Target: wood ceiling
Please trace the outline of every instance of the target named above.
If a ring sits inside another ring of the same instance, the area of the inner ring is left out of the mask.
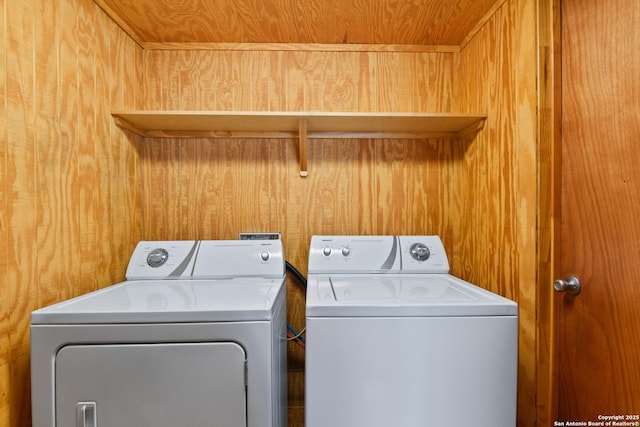
[[[431,46],[460,46],[505,0],[94,0],[105,12],[139,43],[292,43],[315,44],[377,44]]]

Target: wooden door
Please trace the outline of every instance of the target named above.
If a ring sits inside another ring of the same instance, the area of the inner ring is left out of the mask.
[[[605,416],[622,416],[624,421],[637,425],[640,408],[640,0],[562,0],[562,188],[560,265],[555,270],[563,278],[569,274],[576,274],[582,281],[582,291],[576,296],[557,293],[559,370],[557,426],[568,421],[599,422]]]

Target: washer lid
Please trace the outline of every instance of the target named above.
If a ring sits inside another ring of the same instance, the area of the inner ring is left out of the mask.
[[[269,320],[273,317],[276,300],[280,294],[284,294],[284,279],[235,278],[222,280],[153,280],[127,281],[50,306],[31,312],[31,324],[108,324],[131,323],[170,323]]]
[[[310,276],[308,282],[306,315],[310,317],[374,317],[419,316],[425,317],[460,316],[496,316],[517,315],[517,304],[512,301],[448,274],[408,275],[387,275],[382,274],[366,276]]]

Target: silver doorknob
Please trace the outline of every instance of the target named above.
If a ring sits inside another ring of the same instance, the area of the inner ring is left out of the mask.
[[[567,276],[565,280],[558,279],[554,281],[554,289],[558,292],[568,292],[569,294],[576,295],[581,291],[581,283],[578,277],[571,275]]]

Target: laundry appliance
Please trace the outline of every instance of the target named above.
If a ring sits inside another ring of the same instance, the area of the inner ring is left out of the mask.
[[[144,241],[139,243],[131,256],[124,282],[32,312],[31,327],[32,409],[34,427],[140,427],[212,426],[229,427],[285,427],[287,422],[285,264],[281,241],[204,240],[200,241]]]
[[[517,356],[518,312],[516,303],[449,274],[448,258],[439,236],[313,236],[310,243],[306,308],[305,427],[456,427],[463,426],[486,427],[514,427],[516,422]]]

